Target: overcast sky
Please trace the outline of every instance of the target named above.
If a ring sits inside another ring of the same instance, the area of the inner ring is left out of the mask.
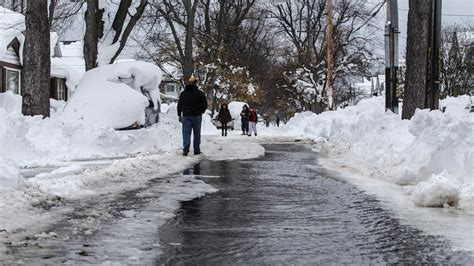
[[[442,0],[442,21],[443,25],[451,24],[455,23],[462,24],[468,24],[474,27],[474,0]],[[399,23],[401,35],[399,40],[400,44],[400,56],[405,55],[406,45],[406,38],[407,36],[406,31],[407,27],[408,4],[408,0],[398,0],[399,16]],[[381,12],[384,20],[385,20],[386,12]],[[383,32],[380,32],[381,35],[383,39]]]

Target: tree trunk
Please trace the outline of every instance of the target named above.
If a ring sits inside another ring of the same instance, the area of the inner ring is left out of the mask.
[[[24,115],[41,115],[47,118],[50,114],[50,104],[49,100],[50,96],[49,84],[50,76],[50,35],[48,17],[48,0],[27,1],[27,8],[25,16],[26,32],[25,31],[24,55],[21,87],[23,99],[22,106],[22,111]]]
[[[51,0],[49,6],[49,26],[51,30],[51,28],[54,20],[54,16],[55,8],[57,3],[55,2],[58,0]]]
[[[98,40],[102,37],[104,28],[102,17],[104,10],[102,9],[98,9],[98,0],[87,0],[87,7],[85,15],[85,19],[86,27],[84,38],[84,44],[83,48],[85,63],[86,71],[97,67],[98,45]]]
[[[407,37],[406,64],[406,75],[402,117],[402,119],[410,119],[414,114],[416,109],[424,107],[427,72],[428,39],[429,7],[429,1],[423,0],[409,0],[408,27]]]
[[[187,84],[189,78],[193,72],[193,44],[194,28],[194,24],[196,9],[195,3],[192,4],[190,0],[184,0],[183,2],[186,9],[187,17],[186,33],[185,42],[185,47],[183,65],[183,76],[185,84]],[[199,1],[194,1],[197,2]]]

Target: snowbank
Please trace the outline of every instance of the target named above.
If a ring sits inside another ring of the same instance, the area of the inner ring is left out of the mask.
[[[160,100],[159,90],[158,86],[161,81],[162,75],[161,71],[157,66],[150,63],[142,62],[123,62],[116,64],[102,66],[91,70],[86,73],[79,83],[73,95],[68,102],[61,117],[62,121],[75,125],[81,124],[88,126],[119,128],[127,127],[134,124],[145,125],[145,109],[149,104],[149,100],[141,91],[148,94],[155,107],[157,107]]]
[[[417,110],[412,120],[401,120],[398,115],[384,112],[384,99],[380,97],[361,101],[358,105],[334,112],[325,112],[319,115],[307,112],[298,114],[282,128],[288,134],[297,135],[323,143],[330,153],[331,157],[338,160],[345,166],[360,170],[372,178],[382,179],[403,186],[415,186],[409,192],[414,203],[419,206],[442,207],[440,206],[455,205],[466,210],[474,210],[474,133],[474,114],[465,109],[470,97],[465,96],[442,101],[440,106],[447,106],[445,114],[439,111]]]
[[[44,165],[60,161],[77,159],[110,157],[147,152],[164,152],[177,149],[180,144],[180,125],[176,119],[171,120],[164,115],[161,122],[149,128],[131,131],[117,131],[111,128],[89,127],[81,125],[73,125],[64,123],[59,119],[53,117],[44,119],[38,116],[30,117],[13,113],[9,114],[0,108],[0,152],[0,156],[14,161],[21,166]]]
[[[10,91],[7,91],[3,93],[0,93],[0,108],[1,108],[7,113],[13,113],[20,114],[22,109],[22,98],[21,96]]]
[[[17,187],[22,177],[21,176],[16,166],[12,161],[6,160],[1,157],[0,158],[0,193],[10,190],[15,190]]]

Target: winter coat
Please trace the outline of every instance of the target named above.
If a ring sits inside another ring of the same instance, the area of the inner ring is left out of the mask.
[[[244,121],[248,121],[250,112],[249,111],[248,109],[243,109],[241,113],[240,112],[241,118],[241,120]]]
[[[230,112],[228,108],[221,108],[219,111],[218,117],[219,121],[223,124],[225,124],[231,121],[232,119]]]
[[[250,110],[249,118],[249,122],[253,122],[257,123],[258,121],[258,119],[257,114],[255,110],[251,111]]]
[[[178,116],[181,116],[182,113],[184,117],[185,116],[200,116],[204,113],[207,108],[207,100],[203,92],[199,90],[197,86],[189,84],[191,85],[186,85],[185,89],[180,95],[177,107]]]

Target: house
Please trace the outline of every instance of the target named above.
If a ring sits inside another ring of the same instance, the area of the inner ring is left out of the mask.
[[[23,15],[4,8],[0,6],[0,92],[11,91],[16,94],[21,94],[21,72],[23,67],[22,48],[24,42],[24,38],[23,32],[25,28]],[[66,101],[71,93],[71,87],[75,83],[71,82],[78,80],[78,75],[74,74],[63,62],[61,48],[58,41],[58,35],[53,32],[50,33],[51,53],[50,94],[53,99]]]
[[[163,103],[169,104],[178,101],[180,93],[184,89],[181,80],[182,76],[179,69],[173,65],[167,64],[162,64],[161,68],[163,72],[163,77],[162,81],[160,85],[161,98]]]
[[[6,8],[0,7],[0,93],[8,90],[16,93],[20,93],[21,72],[20,53],[20,48],[23,37],[20,32],[24,30],[24,17],[22,14],[14,12]]]

